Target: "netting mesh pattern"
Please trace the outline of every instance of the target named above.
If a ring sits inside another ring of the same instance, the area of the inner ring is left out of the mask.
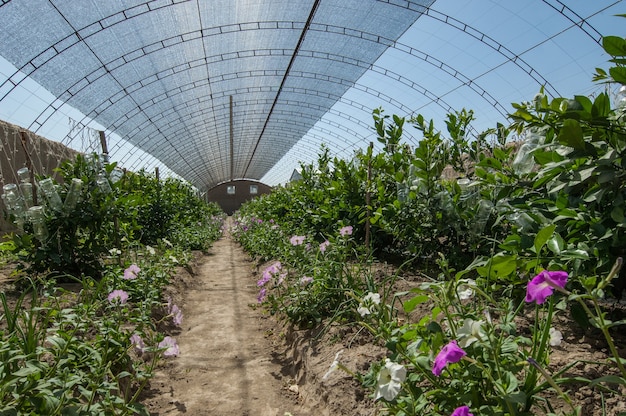
[[[187,0],[134,1],[130,0],[13,0],[0,6],[0,54],[26,75],[38,82],[56,97],[153,156],[201,189],[206,189],[231,178],[262,178],[354,84],[388,47],[410,27],[433,1],[315,0]]]

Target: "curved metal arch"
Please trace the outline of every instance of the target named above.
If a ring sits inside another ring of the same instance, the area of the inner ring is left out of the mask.
[[[70,89],[83,81],[86,81],[83,88],[96,80],[120,66],[158,50],[174,44],[173,39],[178,39],[180,43],[198,38],[198,33],[204,39],[203,32],[208,29],[201,28],[199,31],[194,31],[185,33],[161,40],[145,46],[139,49],[132,51],[125,55],[117,58],[113,61],[111,61],[111,65],[106,64],[89,74],[69,88],[61,96],[66,93],[70,93]],[[419,51],[411,47],[392,40],[370,34],[365,32],[352,29],[347,30],[338,26],[334,26],[322,24],[312,24],[309,30],[316,31],[320,31],[320,28],[326,28],[322,31],[332,33],[341,33],[347,36],[363,39],[387,46],[390,46],[402,51],[406,52],[408,47],[409,53],[414,56],[420,57],[420,53],[414,54]],[[213,27],[214,31],[206,36],[213,36],[218,35],[228,31],[227,29],[239,27],[239,31],[277,29],[286,29],[277,21],[272,22],[255,22],[241,23],[221,26],[217,29]],[[481,38],[466,30],[470,26],[464,25],[463,31],[469,34],[502,54],[526,72],[538,82],[540,82],[532,76],[532,71],[540,75],[532,69],[530,73],[517,63],[517,61],[506,54],[502,53],[502,50],[512,53],[502,45],[496,42],[483,33],[471,28],[474,32],[481,33]],[[467,77],[461,78],[457,77],[457,74],[463,75],[462,73],[450,67],[433,57],[429,55],[421,53],[423,60],[436,66],[468,85],[471,86],[474,82]],[[68,46],[65,38],[50,47],[48,50],[53,49],[59,44],[63,44],[66,48],[82,40],[78,37],[75,42]],[[448,22],[448,20],[454,21],[462,24],[462,22],[443,14],[448,19],[437,19],[458,29],[458,25],[454,25]],[[433,17],[431,13],[438,13],[429,8],[423,11],[428,16]],[[485,98],[486,91],[480,88],[481,93],[477,91],[481,97]],[[554,89],[545,78],[541,77],[542,82]],[[240,57],[245,56],[239,52],[233,54],[233,56]],[[205,57],[203,65],[208,65],[208,59]],[[296,29],[298,25],[293,25],[288,30]],[[492,41],[491,43],[485,42],[482,39],[488,39]],[[47,50],[42,52],[39,56],[45,55]],[[520,57],[519,61],[527,65]],[[97,23],[104,21],[109,18],[105,18]],[[45,120],[39,124],[40,126],[44,124]],[[132,56],[132,59],[128,60],[128,56]],[[74,94],[78,93],[82,88],[80,88]],[[429,62],[429,59],[436,61],[434,62]],[[501,108],[495,107],[500,112]],[[118,62],[118,66],[112,65]],[[106,71],[100,71],[103,67]],[[498,45],[497,49],[493,44]],[[92,36],[94,32],[87,36]],[[291,55],[294,51],[289,51]],[[495,105],[491,101],[490,105]],[[245,52],[249,54],[250,50]],[[160,48],[155,46],[160,45]],[[99,77],[97,72],[100,72]],[[52,58],[53,54],[48,60]],[[496,103],[498,101],[493,99]],[[46,110],[41,113],[44,114]]]
[[[507,113],[503,106],[491,95],[459,71],[439,60],[414,48],[409,47],[397,49],[422,60],[442,70],[476,92],[480,97],[484,99],[502,115],[507,118]],[[394,72],[375,65],[349,59],[343,56],[325,53],[321,54],[315,51],[303,51],[305,56],[311,56],[315,54],[323,58],[372,70],[394,80],[399,82],[437,102],[439,98],[434,94],[428,95],[428,90],[419,84]],[[126,91],[133,92],[180,72],[181,69],[168,68],[160,72],[151,75],[152,81],[147,83],[139,81],[126,87]],[[250,50],[239,51],[224,60],[236,59],[240,57],[278,55],[289,56],[291,51],[283,49],[268,49],[260,51]],[[215,55],[204,58],[204,62],[188,63],[188,70],[197,66],[204,66],[206,62],[222,55]],[[217,76],[215,82],[219,82],[226,78],[230,78],[235,75],[240,78],[239,73],[230,73]],[[256,77],[262,71],[245,71]],[[140,58],[132,50],[128,56],[135,56],[135,60]],[[95,119],[99,113],[92,116],[90,112],[85,117]],[[125,55],[121,59],[129,62],[133,61]],[[280,76],[279,70],[275,70],[273,75]],[[100,107],[97,109],[103,112],[108,107]],[[103,101],[111,100],[111,106],[115,102],[109,97]],[[92,73],[82,79],[86,80],[91,77]],[[262,70],[266,76],[268,70]],[[96,77],[91,80],[95,81],[100,77]],[[142,108],[142,102],[137,108]],[[79,81],[74,86],[83,82]],[[113,127],[118,123],[114,122]]]
[[[602,46],[602,34],[595,29],[592,25],[588,23],[586,19],[582,17],[560,1],[561,0],[542,0],[545,4],[552,8],[582,30],[586,34],[592,39],[599,45]],[[587,26],[591,29],[588,30],[583,26]],[[594,34],[589,32],[595,32]],[[559,6],[554,5],[558,4]],[[574,17],[569,16],[573,15]]]

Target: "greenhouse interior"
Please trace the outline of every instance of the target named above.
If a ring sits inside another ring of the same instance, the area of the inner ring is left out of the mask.
[[[626,3],[621,0],[4,0],[0,1],[0,175],[2,190],[0,235],[0,415],[214,415],[218,416],[531,415],[624,416],[626,409],[626,210]]]

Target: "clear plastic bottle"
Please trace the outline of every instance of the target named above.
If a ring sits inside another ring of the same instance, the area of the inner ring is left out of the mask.
[[[21,192],[25,204],[25,208],[27,209],[34,205],[33,194],[33,189],[31,181],[30,172],[26,166],[17,170],[17,174],[20,180],[19,188]]]
[[[487,200],[481,200],[478,205],[475,217],[474,216],[473,231],[477,234],[483,234],[485,227],[494,208],[493,203]]]
[[[43,206],[34,206],[28,209],[28,216],[32,225],[33,229],[33,233],[38,240],[43,243],[47,240],[48,236],[48,231],[47,226],[45,220],[45,214]]]
[[[65,199],[64,206],[64,210],[67,212],[71,212],[75,207],[80,197],[83,183],[81,179],[77,178],[73,178],[70,185],[68,192]]]
[[[103,193],[107,194],[112,192],[112,189],[108,180],[105,175],[99,173],[96,179],[96,183],[99,188]]]
[[[55,188],[51,178],[45,178],[39,182],[39,187],[43,192],[47,200],[50,207],[54,210],[60,212],[63,208],[63,204],[61,199],[56,189]]]
[[[14,216],[14,220],[17,227],[21,230],[23,229],[24,221],[26,210],[24,199],[22,198],[21,194],[17,185],[12,183],[3,185],[3,198],[7,208],[9,214]]]

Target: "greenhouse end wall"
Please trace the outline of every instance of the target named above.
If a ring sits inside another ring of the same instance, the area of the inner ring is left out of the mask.
[[[209,190],[206,196],[207,202],[216,202],[226,214],[231,215],[246,201],[250,200],[258,196],[272,192],[272,187],[257,181],[247,180],[236,180],[223,183]]]

